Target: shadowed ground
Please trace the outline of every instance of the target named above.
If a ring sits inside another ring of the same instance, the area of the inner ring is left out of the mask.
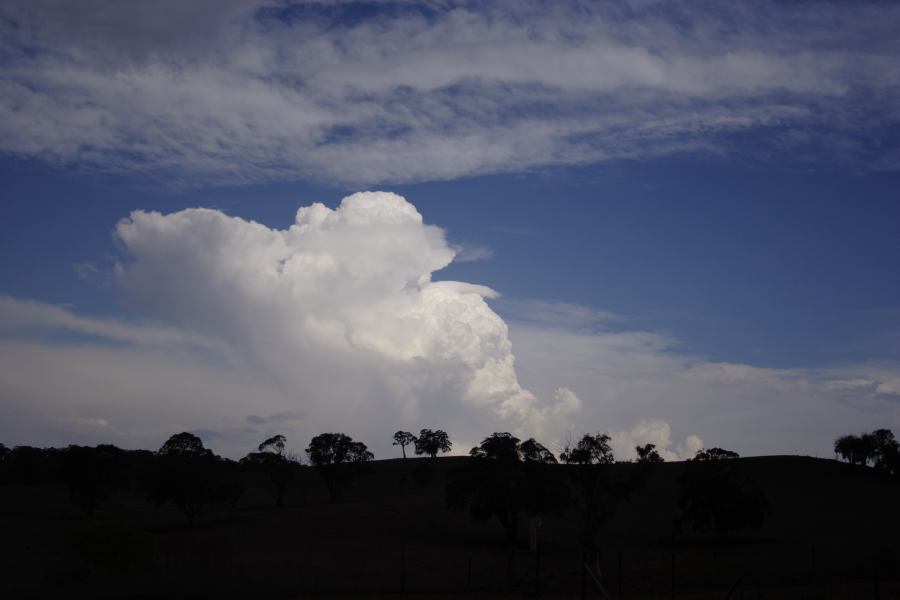
[[[580,598],[582,586],[581,551],[577,543],[578,523],[575,514],[544,518],[540,532],[540,588],[535,587],[535,555],[529,551],[526,525],[515,555],[516,582],[509,587],[507,579],[508,552],[501,527],[494,521],[472,523],[467,515],[444,509],[445,473],[466,458],[379,460],[332,505],[314,469],[305,469],[288,490],[283,509],[272,508],[272,488],[265,476],[243,475],[244,492],[235,508],[206,511],[194,529],[186,527],[184,516],[170,508],[152,509],[136,490],[118,492],[91,518],[81,517],[69,503],[67,489],[61,485],[0,485],[0,519],[4,586],[16,597],[273,597],[329,597],[346,595],[392,598],[486,597],[505,594],[563,598]],[[742,472],[762,485],[773,510],[761,532],[735,534],[726,541],[688,531],[672,539],[672,522],[677,513],[677,480],[684,463],[654,464],[644,485],[623,505],[608,526],[599,580],[610,597],[671,598],[673,556],[676,598],[777,598],[900,598],[900,485],[871,470],[822,459],[785,456],[740,459]],[[586,587],[588,597],[601,599],[603,593],[589,575]]]

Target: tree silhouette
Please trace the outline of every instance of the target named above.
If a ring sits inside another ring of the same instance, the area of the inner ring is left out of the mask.
[[[197,436],[188,432],[183,432],[174,435],[169,438],[158,451],[159,456],[178,456],[195,457],[212,456],[212,451],[203,447],[202,440]]]
[[[851,434],[842,436],[837,439],[834,444],[834,450],[835,454],[840,456],[851,464],[859,464],[858,445],[860,440],[856,436]]]
[[[274,453],[280,456],[284,456],[286,437],[280,433],[267,439],[258,446],[258,451],[262,453]]]
[[[560,456],[562,462],[569,464],[579,464],[583,465],[592,464],[610,464],[614,462],[614,457],[609,443],[611,439],[609,435],[599,433],[594,435],[585,434],[572,449],[568,444]]]
[[[895,477],[900,478],[900,446],[896,444],[887,449],[884,454],[882,460],[883,460],[882,467],[884,470]]]
[[[150,479],[149,499],[155,504],[160,505],[170,500],[187,517],[189,525],[193,527],[197,516],[207,507],[216,502],[223,501],[241,492],[225,482],[224,476],[227,463],[205,448],[199,437],[186,431],[170,437],[159,450]]]
[[[9,454],[10,452],[9,448],[7,448],[4,444],[0,443],[0,462],[4,461]]]
[[[53,448],[44,449],[28,446],[15,446],[8,454],[3,462],[5,476],[11,481],[24,484],[43,483],[56,479],[60,451]]]
[[[893,432],[889,429],[882,428],[874,431],[870,434],[865,434],[871,438],[870,443],[873,449],[872,456],[873,466],[877,469],[889,471],[893,455],[897,453],[900,446],[894,436]]]
[[[100,445],[95,448],[72,445],[61,452],[61,463],[63,478],[68,488],[71,502],[89,516],[93,515],[99,504],[108,497],[113,490],[124,486],[127,480],[124,470],[125,451],[111,445]]]
[[[275,487],[275,507],[283,507],[283,498],[289,482],[294,479],[299,464],[293,456],[285,455],[285,447],[286,439],[284,435],[279,434],[267,439],[258,446],[258,452],[252,452],[240,460],[240,465],[246,469],[264,472],[268,475]]]
[[[416,443],[417,439],[412,433],[404,431],[398,431],[394,434],[392,445],[397,445],[401,446],[402,454],[404,459],[406,458],[405,447],[408,445]]]
[[[614,457],[609,444],[610,438],[606,433],[593,435],[585,434],[574,447],[567,446],[559,457],[566,464],[565,471],[571,490],[572,504],[579,519],[580,528],[579,539],[590,563],[598,569],[602,556],[605,524],[611,519],[621,502],[643,483],[646,471],[642,469],[633,469],[631,465],[620,465],[613,469]]]
[[[867,465],[871,463],[877,469],[895,473],[891,466],[896,459],[895,457],[900,447],[891,430],[882,428],[871,432],[858,435],[847,435],[839,437],[834,443],[834,451],[851,464],[860,465]]]
[[[536,441],[533,437],[519,444],[518,450],[520,458],[527,462],[534,462],[550,464],[559,464],[554,455],[544,446]]]
[[[348,436],[342,433],[323,433],[314,437],[305,451],[311,464],[317,468],[327,487],[330,501],[334,501],[345,484],[355,478],[363,469],[366,462],[373,460],[373,454],[367,450],[366,445],[360,442],[355,442]]]
[[[449,508],[459,510],[467,509],[474,520],[484,520],[496,518],[502,527],[508,542],[513,545],[517,540],[520,517],[524,512],[534,516],[562,510],[568,497],[566,487],[561,480],[558,472],[550,466],[556,461],[546,449],[532,439],[522,444],[511,433],[493,433],[478,446],[471,449],[470,458],[465,466],[451,473],[452,480],[447,486],[445,499]]]
[[[635,449],[638,455],[637,463],[659,463],[664,462],[656,449],[655,444],[649,443],[642,446],[636,446]]]
[[[718,447],[714,447],[709,449],[702,449],[696,452],[693,460],[698,461],[710,461],[739,458],[739,454],[737,452],[726,450]]]
[[[415,451],[416,455],[427,454],[434,459],[439,451],[445,453],[450,451],[452,447],[448,434],[441,430],[433,431],[429,429],[422,429],[418,437],[415,441]]]
[[[771,509],[766,497],[758,485],[742,476],[737,453],[717,448],[699,451],[693,460],[688,461],[679,481],[680,492],[678,501],[681,512],[679,522],[687,522],[695,531],[712,530],[721,538],[727,538],[732,532],[744,529],[760,529]]]

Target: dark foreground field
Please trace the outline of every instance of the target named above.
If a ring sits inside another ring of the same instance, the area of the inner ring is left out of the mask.
[[[445,474],[465,458],[380,460],[332,505],[313,469],[306,469],[288,491],[284,508],[272,508],[272,492],[265,476],[245,475],[245,490],[235,508],[206,511],[190,529],[183,515],[171,508],[154,509],[136,492],[117,492],[92,518],[82,517],[68,502],[68,492],[63,485],[0,485],[1,597],[301,598],[347,596],[426,598],[445,597],[532,596],[550,598],[641,598],[834,598],[900,598],[900,486],[872,470],[827,460],[798,457],[739,458],[744,475],[759,482],[774,510],[761,531],[730,536],[728,540],[686,532],[673,538],[672,522],[677,513],[677,479],[685,463],[654,464],[643,486],[622,505],[608,526],[599,580],[583,573],[575,514],[544,518],[539,533],[540,579],[535,578],[538,556],[530,551],[527,526],[514,556],[512,584],[508,572],[510,553],[496,521],[472,523],[467,514],[444,509]]]

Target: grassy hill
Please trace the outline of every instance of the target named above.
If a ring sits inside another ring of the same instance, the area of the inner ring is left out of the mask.
[[[773,509],[761,531],[731,535],[727,540],[687,530],[673,537],[672,521],[677,515],[678,478],[685,463],[653,464],[642,486],[621,505],[605,530],[598,585],[591,574],[583,580],[578,518],[574,511],[543,518],[539,532],[540,588],[535,581],[536,554],[530,552],[527,525],[514,555],[515,585],[508,585],[509,550],[497,521],[474,523],[467,514],[448,511],[443,504],[447,473],[467,460],[460,457],[377,461],[332,504],[314,469],[304,469],[288,490],[284,508],[274,509],[271,484],[263,475],[242,474],[244,491],[235,507],[205,511],[192,529],[173,507],[151,508],[136,489],[117,492],[89,519],[69,504],[65,485],[0,485],[0,519],[4,586],[13,597],[326,597],[348,595],[380,597],[472,597],[537,595],[548,598],[579,598],[584,584],[588,597],[671,598],[673,578],[677,598],[794,598],[900,598],[900,485],[869,469],[805,456],[738,458],[743,475],[759,483]]]

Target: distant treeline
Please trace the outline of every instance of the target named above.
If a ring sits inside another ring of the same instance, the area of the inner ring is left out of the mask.
[[[833,452],[852,464],[871,466],[877,469],[885,471],[893,475],[900,475],[900,445],[890,429],[878,429],[874,431],[857,435],[846,435],[839,438],[835,441]]]
[[[244,491],[245,473],[263,474],[270,483],[273,504],[281,507],[288,485],[297,479],[301,469],[312,468],[321,476],[331,502],[335,501],[349,483],[367,470],[373,455],[365,445],[340,432],[316,435],[305,450],[308,466],[286,449],[285,435],[271,436],[238,462],[216,455],[193,433],[183,432],[172,436],[156,451],[121,449],[108,444],[94,447],[38,448],[23,445],[10,449],[0,443],[0,484],[64,483],[73,505],[90,517],[115,490],[130,490],[157,506],[175,506],[192,526],[199,514],[212,507],[233,508]],[[491,434],[469,452],[469,459],[450,471],[445,493],[447,508],[468,511],[475,520],[497,519],[512,544],[517,540],[521,519],[571,510],[578,514],[581,525],[581,540],[587,552],[599,552],[603,527],[623,501],[640,487],[661,457],[652,443],[636,447],[638,458],[633,464],[616,464],[607,434],[588,434],[565,447],[558,457],[533,438],[522,441],[506,431]],[[686,465],[679,479],[679,517],[673,524],[673,533],[688,527],[695,531],[710,531],[723,538],[737,530],[760,527],[771,509],[759,486],[742,475],[738,453],[720,448],[700,449]],[[835,452],[853,464],[868,465],[898,477],[898,444],[890,430],[881,429],[857,436],[845,436],[835,441]],[[418,436],[400,430],[392,437],[406,458],[406,446],[412,446],[416,454],[434,457],[453,448],[448,435],[442,430],[422,429]],[[421,484],[431,479],[431,461],[425,461],[412,470],[413,479]]]

